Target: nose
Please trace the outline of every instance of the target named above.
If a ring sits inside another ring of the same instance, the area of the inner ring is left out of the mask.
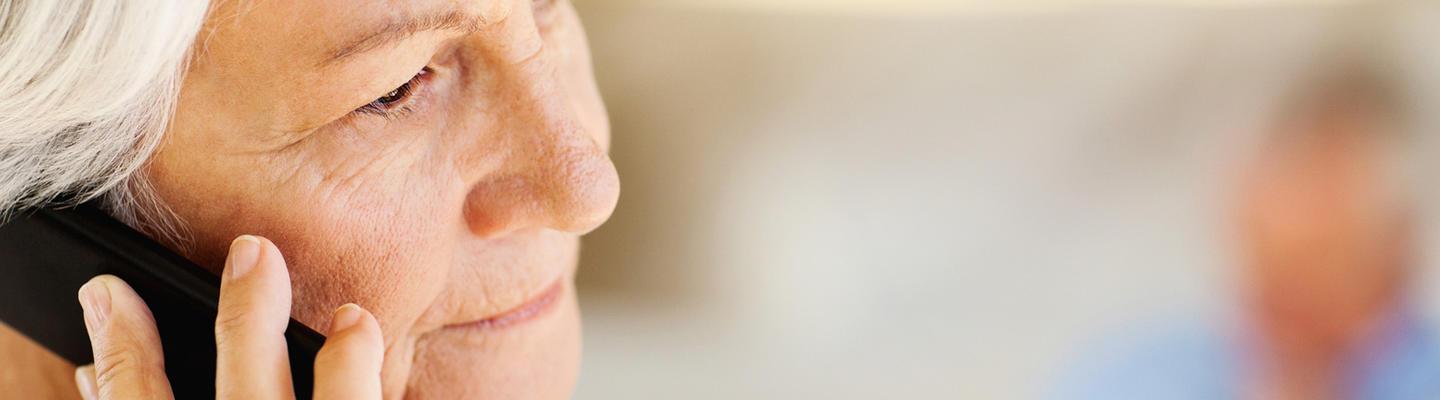
[[[609,218],[617,203],[620,189],[618,173],[601,142],[606,135],[589,129],[606,129],[602,122],[588,127],[581,121],[566,94],[545,72],[528,73],[529,69],[521,67],[504,80],[504,89],[493,93],[503,95],[504,103],[489,103],[500,108],[484,114],[500,116],[492,127],[499,130],[488,134],[496,140],[483,140],[475,151],[498,155],[499,165],[492,165],[470,188],[465,202],[464,217],[471,233],[482,238],[497,238],[519,230],[539,228],[582,234],[592,231]]]

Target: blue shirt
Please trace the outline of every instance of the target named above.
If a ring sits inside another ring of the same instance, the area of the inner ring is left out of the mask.
[[[1250,365],[1243,338],[1219,324],[1197,322],[1164,325],[1139,334],[1117,336],[1089,348],[1082,357],[1070,366],[1046,398],[1053,400],[1120,400],[1131,399],[1208,400],[1241,398],[1241,381]],[[1346,388],[1351,392],[1348,398],[1360,400],[1440,400],[1440,353],[1434,333],[1410,313],[1399,313],[1372,337],[1357,345],[1345,367]]]

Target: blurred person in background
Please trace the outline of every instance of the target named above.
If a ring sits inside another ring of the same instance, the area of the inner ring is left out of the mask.
[[[1392,124],[1390,98],[1363,74],[1328,80],[1305,93],[1268,133],[1255,156],[1240,166],[1230,211],[1239,264],[1239,310],[1231,321],[1192,321],[1137,335],[1125,335],[1086,350],[1087,356],[1067,371],[1051,398],[1074,399],[1435,399],[1440,398],[1440,349],[1433,333],[1414,310],[1407,288],[1415,269],[1413,209],[1396,167],[1402,160],[1394,152],[1403,142]]]

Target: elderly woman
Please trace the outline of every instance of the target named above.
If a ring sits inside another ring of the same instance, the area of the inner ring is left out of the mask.
[[[63,194],[102,199],[111,214],[222,276],[217,375],[218,397],[255,399],[291,396],[282,329],[290,316],[329,336],[316,362],[316,398],[567,398],[577,376],[580,329],[573,284],[579,237],[609,218],[620,190],[615,169],[607,156],[608,122],[593,80],[583,29],[566,0],[447,0],[367,1],[17,0],[0,3],[0,212],[42,206]],[[122,281],[109,276],[93,279],[79,293],[97,362],[74,373],[83,398],[121,399],[169,396],[154,324],[143,301]],[[11,356],[0,358],[0,370],[29,382],[56,382],[51,369],[27,367],[41,350],[9,331],[0,331],[0,340]],[[58,394],[37,384],[2,388],[8,397],[29,398]]]

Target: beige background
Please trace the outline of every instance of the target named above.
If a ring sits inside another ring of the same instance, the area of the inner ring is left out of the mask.
[[[708,1],[578,0],[596,55],[596,69],[614,121],[614,155],[625,189],[612,222],[586,238],[581,283],[587,342],[579,399],[894,398],[1036,398],[1075,350],[1105,332],[1147,316],[1221,315],[1226,309],[1226,251],[1217,219],[1227,163],[1244,152],[1248,128],[1263,118],[1277,86],[1303,69],[1337,14],[1323,5],[1205,5],[1146,2],[1120,6],[1065,2],[1065,6],[1016,13],[1010,5],[933,1]],[[1415,21],[1395,24],[1394,45],[1412,70],[1411,88],[1429,95],[1429,71],[1439,71],[1423,28],[1434,10],[1400,13]],[[1438,304],[1436,291],[1426,291],[1421,303]],[[1428,134],[1414,146],[1427,149]]]

